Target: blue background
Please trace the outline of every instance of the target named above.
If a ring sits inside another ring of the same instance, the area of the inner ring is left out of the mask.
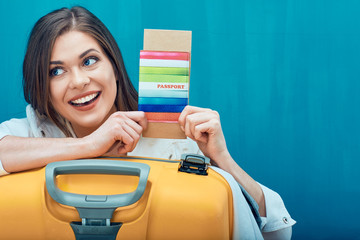
[[[359,215],[360,183],[360,68],[359,64],[360,48],[360,1],[352,0],[187,0],[69,1],[0,1],[0,52],[1,57],[0,72],[1,90],[0,99],[1,105],[0,122],[13,117],[24,117],[25,103],[23,99],[21,83],[21,67],[28,35],[36,20],[50,11],[63,6],[84,5],[105,23],[117,40],[123,54],[128,72],[136,88],[138,83],[138,64],[144,28],[184,30],[193,30],[190,104],[219,110],[228,146],[234,158],[252,177],[278,192],[282,196],[291,216],[299,222],[293,227],[293,239],[360,239]]]

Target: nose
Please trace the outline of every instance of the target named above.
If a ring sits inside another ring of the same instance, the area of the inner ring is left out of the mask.
[[[83,71],[79,69],[74,69],[72,72],[69,87],[73,89],[81,89],[85,87],[86,85],[90,83],[90,79],[88,75]]]

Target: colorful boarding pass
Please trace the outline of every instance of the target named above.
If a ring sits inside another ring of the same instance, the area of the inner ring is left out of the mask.
[[[186,52],[162,51],[152,51],[140,50],[139,96],[138,107],[139,111],[144,111],[147,117],[150,122],[177,122],[181,112],[188,103],[189,93],[189,67],[190,53]]]

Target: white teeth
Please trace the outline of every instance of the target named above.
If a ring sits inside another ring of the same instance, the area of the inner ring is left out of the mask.
[[[97,93],[96,93],[89,95],[75,100],[70,102],[73,102],[71,103],[78,104],[82,104],[90,101],[96,97],[97,95]]]

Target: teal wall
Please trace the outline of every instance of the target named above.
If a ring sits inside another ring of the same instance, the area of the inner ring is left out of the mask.
[[[360,229],[358,225],[360,190],[360,68],[359,64],[360,48],[360,1],[352,0],[170,0],[55,1],[35,0],[30,1],[0,0],[0,51],[2,58],[0,69],[1,92],[0,97],[1,106],[0,121],[15,117],[24,117],[24,103],[21,86],[21,67],[27,37],[32,26],[39,17],[56,8],[78,4],[87,7],[107,25],[117,40],[122,50],[127,68],[133,82],[137,87],[139,51],[142,47],[143,28],[187,30],[193,30],[193,44],[190,101],[192,105],[214,108],[220,112],[224,131],[230,151],[239,164],[253,177],[281,194],[290,213],[298,222],[293,229],[293,239],[360,239]]]

